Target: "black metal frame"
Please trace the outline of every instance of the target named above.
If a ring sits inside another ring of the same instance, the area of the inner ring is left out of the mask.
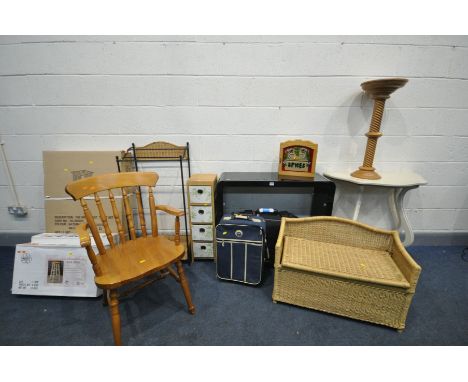
[[[184,184],[183,161],[187,160],[188,174],[190,179],[191,174],[190,157],[189,142],[186,142],[186,147],[168,148],[156,148],[158,149],[150,148],[147,149],[143,148],[137,148],[141,151],[147,150],[176,151],[184,150],[183,151],[182,155],[171,157],[159,157],[155,156],[145,157],[138,159],[136,153],[136,147],[133,142],[132,145],[126,152],[132,151],[133,155],[133,162],[136,172],[138,172],[138,162],[170,162],[179,161],[181,177],[181,187],[183,200],[184,214],[184,220],[186,239],[187,257],[190,262],[193,262],[193,257],[190,244],[189,246],[189,234],[187,221],[188,217],[187,215],[186,194],[186,188]],[[116,160],[118,172],[121,172],[120,163],[132,160],[131,158],[126,159],[116,156]]]

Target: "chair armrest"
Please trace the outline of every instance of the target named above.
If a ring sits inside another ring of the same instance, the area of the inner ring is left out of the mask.
[[[180,245],[180,217],[185,215],[184,212],[173,207],[166,205],[157,205],[155,206],[156,210],[160,210],[165,212],[171,215],[175,216],[175,236],[174,241],[176,245]]]
[[[91,239],[88,230],[88,223],[84,223],[76,227],[76,231],[79,237],[80,241],[80,245],[86,249],[88,257],[92,264],[92,266],[96,276],[103,274],[100,267],[95,253],[91,245]]]
[[[76,227],[76,231],[79,237],[81,247],[90,247],[91,245],[91,239],[88,230],[88,225],[87,223],[83,223]]]
[[[155,206],[156,210],[160,210],[165,212],[171,215],[176,216],[180,216],[178,217],[184,216],[184,212],[173,207],[166,205],[157,205]]]
[[[410,289],[414,292],[421,271],[421,267],[417,264],[406,250],[401,242],[397,231],[392,232],[394,240],[393,247],[391,251],[391,255],[394,261],[407,280],[410,284]]]

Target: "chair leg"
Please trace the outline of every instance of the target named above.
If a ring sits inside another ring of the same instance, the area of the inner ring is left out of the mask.
[[[121,345],[121,328],[119,310],[119,304],[117,291],[111,289],[110,294],[109,305],[111,316],[114,341],[115,345]]]
[[[103,295],[102,302],[103,306],[108,306],[108,290],[104,289],[103,291]]]
[[[192,303],[191,296],[187,279],[186,279],[182,264],[180,260],[176,262],[177,270],[179,277],[180,282],[188,307],[188,309],[191,314],[195,314],[195,308],[193,304]]]

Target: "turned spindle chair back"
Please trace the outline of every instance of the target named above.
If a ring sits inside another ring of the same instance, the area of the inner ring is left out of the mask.
[[[144,238],[148,236],[148,230],[144,215],[143,202],[141,188],[145,186],[148,187],[148,201],[151,219],[151,235],[154,237],[158,236],[158,227],[156,211],[156,207],[154,199],[153,188],[156,184],[159,177],[156,173],[145,173],[130,172],[126,173],[107,174],[84,179],[68,184],[66,188],[67,193],[80,202],[84,212],[85,217],[98,249],[100,255],[104,255],[106,250],[99,233],[97,223],[94,219],[89,207],[88,202],[94,201],[84,198],[92,195],[99,214],[99,218],[103,227],[111,248],[116,246],[102,200],[99,193],[106,193],[111,206],[113,216],[119,235],[120,243],[124,243],[128,240],[133,240],[137,238],[136,228],[129,196],[134,192],[136,197],[136,201],[140,226],[141,234]],[[118,202],[114,193],[116,189],[120,190],[122,197],[122,206],[128,227],[129,236],[127,235],[117,207]]]

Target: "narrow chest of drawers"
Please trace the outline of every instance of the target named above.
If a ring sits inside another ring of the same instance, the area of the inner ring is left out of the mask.
[[[215,218],[214,203],[217,178],[217,174],[193,174],[189,179],[187,184],[188,190],[189,215],[190,227],[192,238],[192,253],[195,259],[215,259],[216,255],[215,251],[217,247],[214,245],[215,235]]]

